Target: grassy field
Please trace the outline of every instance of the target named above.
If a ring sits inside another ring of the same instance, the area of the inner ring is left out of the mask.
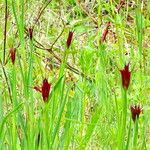
[[[150,150],[150,0],[2,0],[0,3],[0,74],[0,150],[100,150]]]

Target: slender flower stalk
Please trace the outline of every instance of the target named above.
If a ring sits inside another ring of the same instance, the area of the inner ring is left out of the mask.
[[[137,146],[138,136],[138,120],[136,120],[134,126],[134,130],[133,143],[133,150],[137,150]]]
[[[131,73],[129,70],[129,63],[126,65],[125,65],[124,69],[120,70],[121,75],[122,79],[122,85],[125,90],[127,90],[129,86],[130,83]]]
[[[16,49],[14,48],[10,48],[9,55],[10,53],[10,58],[13,64],[15,63],[16,55]]]
[[[124,90],[123,91],[123,102],[122,104],[123,112],[121,124],[122,124],[120,130],[121,128],[120,132],[119,143],[119,149],[123,149],[125,143],[124,142],[125,140],[126,130],[127,114],[127,107],[128,103],[127,94],[127,90],[129,86],[130,81],[131,73],[129,70],[129,62],[128,65],[125,65],[124,69],[120,70],[121,75],[122,79],[122,85]]]
[[[123,97],[122,107],[123,111],[122,109],[122,114],[121,123],[120,121],[121,126],[118,128],[120,128],[120,132],[119,135],[120,133],[119,140],[119,150],[122,149],[124,149],[125,143],[126,128],[127,116],[127,106],[128,102],[127,95],[127,90],[123,90],[123,92],[122,99]]]
[[[68,57],[67,49],[66,51],[65,49],[62,61],[60,68],[59,77],[62,77],[63,76],[66,65]],[[73,31],[69,31],[69,32],[66,43],[68,50],[70,46],[72,41],[73,34],[74,32]]]
[[[68,49],[70,47],[73,35],[73,31],[69,31],[68,38],[67,37],[67,42],[66,42]]]
[[[49,95],[50,91],[51,85],[46,78],[43,80],[43,83],[41,87],[37,86],[32,87],[37,91],[41,93],[42,93],[42,95],[44,102],[47,102],[48,100]]]

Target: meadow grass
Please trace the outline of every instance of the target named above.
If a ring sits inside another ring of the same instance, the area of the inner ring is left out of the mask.
[[[147,0],[144,1],[138,0],[48,0],[4,0],[0,2],[0,46],[1,50],[0,55],[0,66],[1,66],[0,79],[0,149],[17,150],[23,149],[32,150],[44,149],[53,150],[136,150],[150,150],[150,144],[150,73],[150,2]],[[69,36],[69,31],[73,32],[73,36]],[[123,70],[129,65],[129,70]],[[49,82],[44,85],[44,81]],[[48,88],[50,85],[50,93]],[[140,107],[133,107],[135,105]]]

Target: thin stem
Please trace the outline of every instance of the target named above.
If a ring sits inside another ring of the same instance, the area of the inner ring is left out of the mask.
[[[130,146],[130,142],[131,132],[131,121],[132,121],[130,117],[130,121],[128,131],[128,135],[127,142],[125,150],[128,150]]]
[[[39,20],[45,10],[52,0],[49,0],[45,5],[42,9],[41,7],[40,13],[39,13],[33,27],[33,30],[35,26]]]
[[[138,132],[138,119],[136,119],[134,126],[134,132],[133,145],[133,150],[137,150],[137,146]]]
[[[127,113],[127,90],[125,89],[123,89],[123,112],[121,121],[121,125],[122,125],[120,129],[122,130],[120,130],[119,143],[119,150],[123,150],[124,149],[125,141],[126,127]]]

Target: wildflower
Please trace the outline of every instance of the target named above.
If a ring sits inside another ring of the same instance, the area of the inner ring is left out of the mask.
[[[129,86],[130,81],[131,73],[129,70],[129,62],[127,66],[126,64],[123,70],[120,70],[121,75],[122,79],[122,82],[123,88],[127,90]]]
[[[45,101],[49,100],[48,99],[49,94],[51,85],[49,84],[47,79],[45,78],[43,81],[42,90],[42,94],[44,102]]]
[[[42,95],[44,102],[47,102],[48,99],[51,86],[51,84],[47,82],[49,81],[45,78],[43,81],[42,87],[34,86],[33,88],[37,91],[41,93],[42,93]]]
[[[69,31],[69,32],[66,44],[67,44],[68,49],[69,48],[72,40],[73,35],[73,31]]]
[[[15,63],[16,53],[16,49],[14,48],[10,48],[10,52],[9,50],[11,60],[13,64]]]
[[[135,123],[136,119],[138,119],[141,112],[142,112],[142,108],[138,105],[132,105],[130,108],[132,114],[132,118]]]

